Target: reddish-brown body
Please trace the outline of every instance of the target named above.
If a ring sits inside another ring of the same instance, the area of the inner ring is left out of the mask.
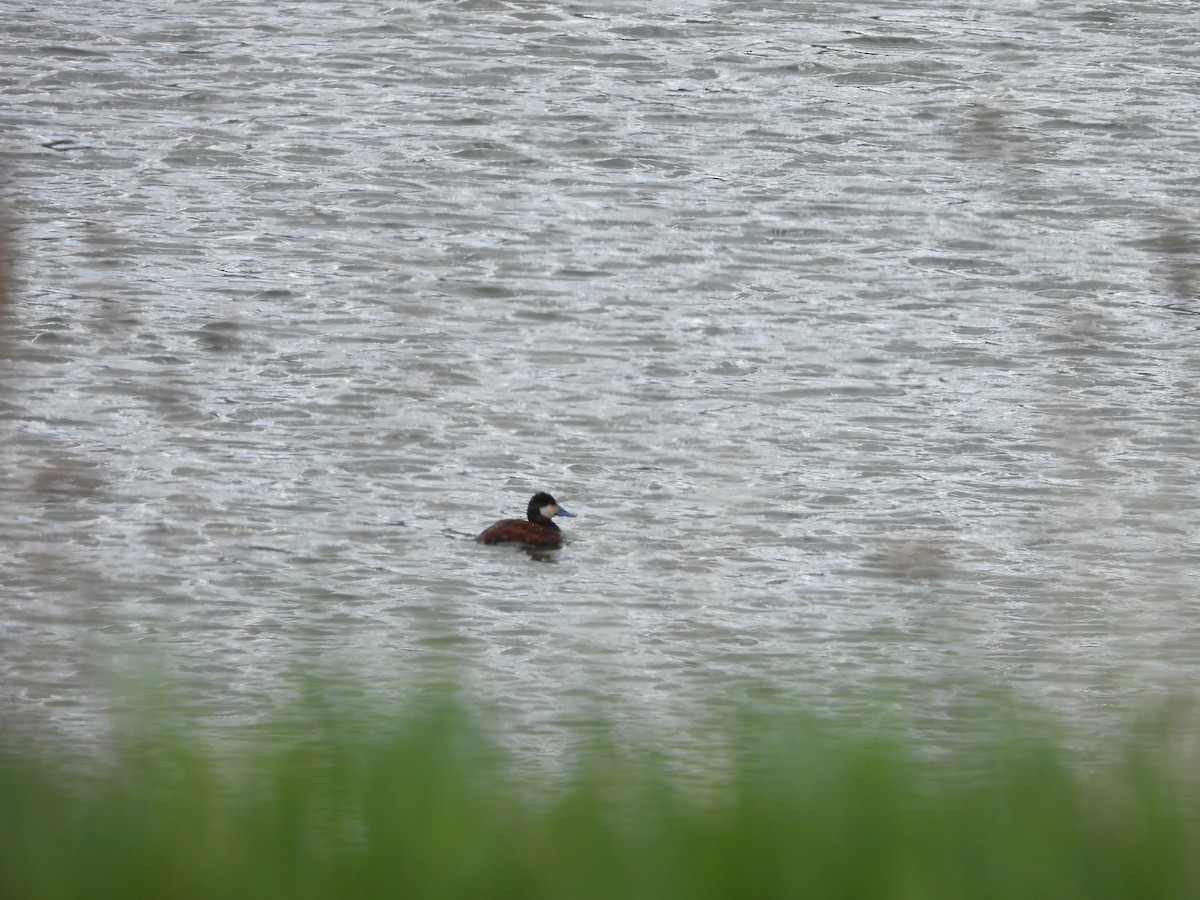
[[[485,544],[510,543],[522,543],[530,546],[551,548],[560,546],[562,542],[562,531],[552,522],[536,522],[514,519],[505,519],[497,522],[478,535],[476,540]]]
[[[476,541],[486,544],[516,543],[539,548],[559,548],[563,540],[562,533],[552,519],[556,516],[571,516],[575,515],[558,506],[552,495],[540,491],[531,498],[527,510],[527,520],[509,519],[498,521],[477,536]]]

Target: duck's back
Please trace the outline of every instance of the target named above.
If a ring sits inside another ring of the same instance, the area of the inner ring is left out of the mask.
[[[475,537],[478,542],[486,544],[509,543],[519,543],[539,547],[556,547],[561,545],[562,539],[561,531],[552,523],[540,523],[516,519],[506,519],[497,522]]]

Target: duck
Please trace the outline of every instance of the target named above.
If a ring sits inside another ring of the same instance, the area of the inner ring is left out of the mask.
[[[525,520],[515,519],[505,519],[498,521],[483,531],[474,540],[484,544],[515,543],[538,548],[559,548],[563,541],[563,534],[552,519],[557,516],[572,517],[576,515],[561,507],[552,495],[543,491],[533,495],[529,502]]]

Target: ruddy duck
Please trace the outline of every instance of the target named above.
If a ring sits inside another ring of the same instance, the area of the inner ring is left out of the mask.
[[[572,513],[559,506],[556,500],[547,492],[539,492],[532,497],[527,507],[527,520],[505,519],[495,523],[476,537],[477,541],[485,544],[518,543],[533,547],[556,548],[562,544],[562,532],[552,520],[555,516],[574,517]]]

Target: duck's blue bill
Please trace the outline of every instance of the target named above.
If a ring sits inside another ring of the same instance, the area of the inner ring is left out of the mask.
[[[556,516],[560,516],[575,517],[574,513],[568,511],[560,506],[559,506],[555,514]]]

